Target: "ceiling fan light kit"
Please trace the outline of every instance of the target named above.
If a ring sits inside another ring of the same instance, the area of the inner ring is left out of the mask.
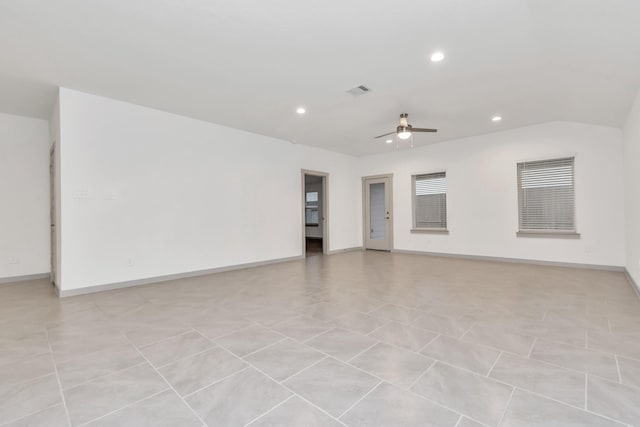
[[[410,140],[412,149],[413,147],[413,134],[417,132],[437,132],[437,129],[425,128],[416,128],[412,127],[412,125],[408,123],[408,114],[403,112],[400,116],[400,122],[395,131],[374,137],[374,139],[380,138],[394,134],[396,133],[397,139],[404,140]],[[398,147],[398,141],[396,141],[396,147]]]

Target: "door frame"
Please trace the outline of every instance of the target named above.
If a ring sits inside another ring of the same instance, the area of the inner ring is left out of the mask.
[[[367,213],[366,199],[367,200],[366,194],[367,188],[366,189],[367,180],[386,178],[389,178],[389,197],[390,201],[389,208],[389,236],[390,246],[389,251],[394,251],[394,235],[393,231],[394,227],[393,202],[393,172],[388,174],[384,174],[365,176],[361,177],[362,183],[362,232],[363,242],[362,240],[363,249],[366,250],[367,230],[366,225],[367,221],[366,217]]]
[[[322,213],[322,234],[323,254],[325,255],[329,253],[329,205],[328,201],[329,173],[318,171],[305,169],[301,169],[301,191],[302,207],[301,211],[302,227],[302,257],[306,259],[306,186],[305,175],[318,176],[322,178]]]
[[[59,258],[58,245],[59,235],[58,228],[59,226],[58,215],[57,184],[58,167],[56,158],[57,154],[57,145],[55,140],[50,144],[49,157],[49,177],[50,181],[49,190],[50,191],[49,198],[50,216],[49,214],[50,224],[49,232],[50,240],[50,282],[57,287],[58,275],[58,256]]]

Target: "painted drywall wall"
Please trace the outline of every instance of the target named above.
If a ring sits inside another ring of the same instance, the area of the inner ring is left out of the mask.
[[[46,273],[50,271],[49,228],[49,133],[47,121],[0,113],[0,279],[12,277]]]
[[[639,93],[625,123],[623,133],[624,155],[625,189],[625,218],[626,250],[626,268],[636,284],[640,284],[640,162],[640,93]]]
[[[302,255],[301,168],[329,173],[329,233],[330,251],[359,246],[358,230],[354,229],[359,191],[354,157],[325,151],[105,98],[60,88],[60,152],[63,171],[61,178],[61,203],[63,207],[61,234],[62,260],[59,283],[63,291],[87,287],[297,256]]]
[[[362,158],[359,171],[362,176],[393,173],[394,221],[394,248],[401,250],[446,253],[615,266],[624,266],[624,234],[622,150],[621,129],[564,122],[554,122],[545,124],[446,142],[429,146]],[[515,237],[518,227],[516,162],[563,157],[570,155],[575,156],[575,181],[578,239]],[[411,175],[443,170],[447,172],[447,206],[449,235],[410,233],[412,218]]]

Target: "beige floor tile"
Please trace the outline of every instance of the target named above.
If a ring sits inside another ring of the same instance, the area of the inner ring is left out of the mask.
[[[360,313],[350,313],[336,319],[335,322],[338,327],[351,330],[363,334],[368,334],[385,324],[387,321],[379,318]]]
[[[513,387],[506,385],[476,374],[437,362],[416,384],[411,390],[435,402],[488,425],[496,425],[502,416],[512,392]]]
[[[282,334],[299,341],[304,341],[326,332],[335,327],[335,323],[322,321],[311,317],[302,316],[278,324],[271,327],[274,330]]]
[[[0,392],[13,385],[18,383],[53,373],[55,370],[52,358],[50,353],[46,353],[41,355],[28,357],[15,362],[0,365]]]
[[[343,425],[322,411],[299,398],[294,396],[281,405],[261,417],[248,425],[251,427],[279,427],[294,426],[317,427],[339,427]]]
[[[537,426],[542,427],[621,427],[624,425],[591,413],[568,406],[549,399],[520,390],[516,390],[511,401],[502,423],[500,427],[533,427]]]
[[[470,370],[483,375],[487,375],[501,352],[493,348],[480,345],[472,344],[447,336],[439,336],[423,349],[422,354],[435,359],[440,360],[459,367]]]
[[[628,385],[640,388],[640,361],[636,360],[628,359],[621,357],[617,357],[618,361],[622,383]]]
[[[71,355],[65,358],[65,362],[57,364],[57,370],[63,389],[67,389],[92,380],[99,377],[115,373],[139,364],[143,363],[144,359],[131,344],[125,343],[123,344],[107,347],[91,353],[82,353],[78,355]]]
[[[392,384],[405,389],[412,385],[434,362],[434,360],[410,351],[382,343],[379,343],[374,346],[350,361],[350,364],[370,373]]]
[[[240,357],[244,356],[284,339],[285,337],[282,335],[260,326],[253,326],[217,339],[216,342]]]
[[[308,346],[295,341],[291,339],[287,339],[245,357],[245,361],[254,366],[277,381],[282,381],[294,374],[326,357],[325,355]]]
[[[490,377],[513,385],[526,390],[541,394],[577,407],[585,407],[585,374],[519,356],[503,353],[491,372]]]
[[[184,396],[194,392],[219,380],[247,367],[248,365],[222,348],[215,347],[205,352],[197,354],[193,356],[176,361],[159,369],[160,373],[167,379],[174,389]]]
[[[376,340],[367,336],[343,329],[335,328],[306,342],[306,344],[343,361],[347,361],[363,351],[377,342]]]
[[[337,418],[381,381],[357,369],[331,358],[328,358],[287,380],[284,384],[298,394],[329,413]]]
[[[168,388],[167,383],[146,363],[109,376],[99,378],[93,381],[64,391],[66,402],[71,420],[74,425],[85,423],[136,402]]]
[[[390,344],[405,348],[409,350],[418,352],[426,345],[435,339],[439,334],[425,330],[420,328],[416,328],[392,321],[371,333],[371,337]]]
[[[527,356],[535,340],[535,337],[507,331],[498,330],[480,326],[474,326],[470,331],[465,334],[461,340],[469,343],[493,347],[497,349],[520,355]]]
[[[198,418],[188,406],[171,390],[167,390],[148,398],[87,424],[88,427],[172,427],[176,426],[185,427],[198,427],[203,425]]]
[[[197,332],[192,331],[173,337],[139,349],[145,357],[156,367],[164,366],[175,361],[194,354],[202,352],[214,346],[215,344]]]
[[[530,358],[550,363],[564,367],[603,377],[611,380],[618,381],[618,372],[614,356],[605,353],[601,353],[552,341],[544,340],[538,340],[535,344]]]
[[[230,427],[243,426],[250,422],[291,396],[290,392],[277,383],[253,369],[249,368],[192,395],[187,398],[187,402],[209,426],[226,426]]]
[[[369,313],[370,315],[381,318],[406,324],[408,324],[424,313],[418,311],[414,309],[409,308],[392,304],[387,304]]]
[[[23,382],[5,388],[0,393],[0,420],[9,421],[21,418],[62,402],[62,397],[56,376],[52,374]]]
[[[593,376],[589,376],[587,388],[587,409],[594,412],[625,423],[636,425],[640,425],[640,389],[626,385],[616,383]]]
[[[461,416],[451,411],[410,392],[399,389],[389,384],[382,383],[351,409],[340,419],[348,425],[354,427],[381,426],[426,427],[432,426],[437,427],[455,426]]]
[[[19,420],[2,425],[6,427],[68,427],[69,423],[65,408],[63,404],[57,404],[57,405],[49,407],[43,410],[19,419]]]

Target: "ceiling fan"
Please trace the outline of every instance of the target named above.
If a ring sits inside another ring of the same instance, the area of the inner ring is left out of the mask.
[[[397,135],[399,139],[405,140],[410,138],[414,132],[437,132],[437,129],[423,128],[415,128],[408,124],[408,113],[404,113],[400,115],[400,123],[397,127],[395,131],[374,137],[374,139],[380,138],[394,134],[398,134]]]

